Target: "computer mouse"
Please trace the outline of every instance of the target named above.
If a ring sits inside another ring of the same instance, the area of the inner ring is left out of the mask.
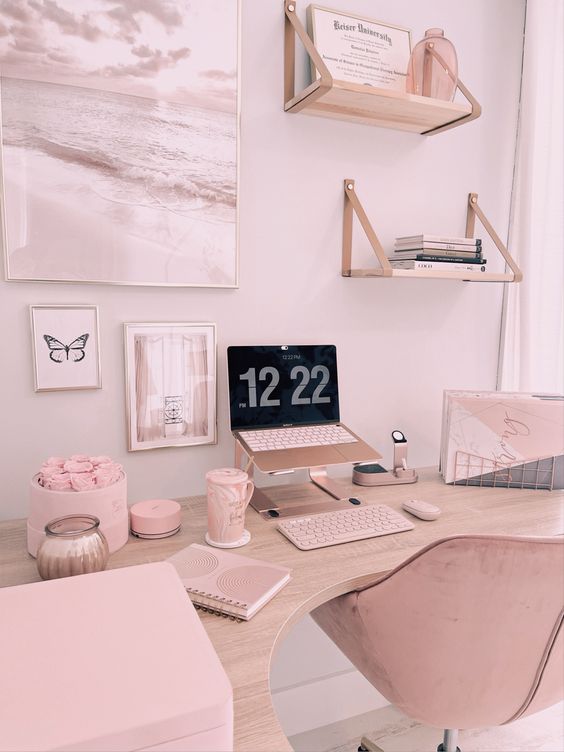
[[[280,516],[278,511],[274,510],[275,509],[271,509],[269,510],[268,511],[268,515],[273,518],[276,518]]]
[[[359,505],[362,503],[361,500],[355,497],[351,497],[348,500],[351,504],[355,505]]]
[[[441,515],[441,509],[429,503],[419,499],[412,499],[403,502],[402,507],[405,511],[422,520],[431,521],[436,519]]]

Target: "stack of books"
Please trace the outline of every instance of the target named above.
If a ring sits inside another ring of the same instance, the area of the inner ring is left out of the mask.
[[[473,272],[486,271],[486,261],[482,254],[482,239],[421,234],[413,236],[399,237],[395,239],[394,252],[389,258],[391,266],[398,269],[415,269],[438,270],[457,272],[463,271]]]

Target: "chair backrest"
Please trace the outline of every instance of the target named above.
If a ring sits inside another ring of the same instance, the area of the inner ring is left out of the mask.
[[[340,616],[335,611],[331,618],[345,619],[347,612],[356,623],[345,640],[356,641],[346,653],[381,693],[410,716],[426,724],[445,728],[470,728],[503,724],[557,702],[563,697],[563,672],[564,538],[538,538],[491,536],[456,536],[431,544],[371,586],[343,597]]]

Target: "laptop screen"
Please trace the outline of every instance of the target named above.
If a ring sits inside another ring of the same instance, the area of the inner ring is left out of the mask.
[[[338,394],[336,351],[335,345],[231,346],[227,348],[231,428],[235,429],[335,422],[340,421]]]

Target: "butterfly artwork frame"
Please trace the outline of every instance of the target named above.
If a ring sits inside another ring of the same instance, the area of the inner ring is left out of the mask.
[[[35,392],[68,390],[101,389],[101,364],[99,338],[99,320],[97,305],[82,304],[84,305],[30,305],[30,312]]]

